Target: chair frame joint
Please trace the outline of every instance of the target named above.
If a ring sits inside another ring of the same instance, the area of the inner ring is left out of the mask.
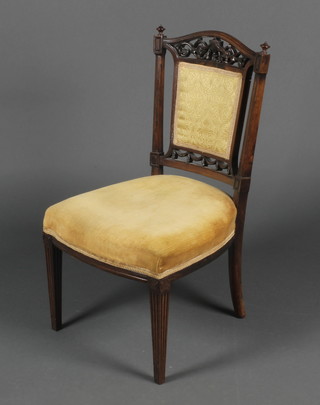
[[[258,54],[254,63],[254,72],[257,74],[261,74],[266,75],[268,72],[268,68],[270,59],[270,55],[262,52]]]
[[[163,152],[151,152],[150,155],[150,165],[153,167],[159,167],[160,165],[160,160],[162,155],[163,157]]]
[[[162,32],[160,32],[156,35],[154,35],[153,48],[153,50],[154,54],[159,55],[163,55],[166,53],[166,49],[163,46],[163,39],[167,38],[166,37]]]
[[[171,281],[167,279],[150,279],[148,282],[150,290],[161,294],[168,293],[170,293],[169,292],[171,288]]]
[[[53,240],[52,236],[51,235],[44,232],[43,231],[42,235],[44,243],[52,242]]]
[[[234,185],[234,187],[233,188],[238,191],[247,192],[248,192],[250,187],[251,177],[245,177],[239,175],[235,176]]]

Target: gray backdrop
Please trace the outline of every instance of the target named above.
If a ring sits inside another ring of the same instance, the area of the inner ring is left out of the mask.
[[[0,0],[0,61],[1,145],[0,154],[1,214],[0,405],[75,404],[236,404],[318,404],[320,396],[319,255],[319,103],[319,77],[320,59],[318,47],[320,4],[318,0],[266,1],[259,0],[173,1],[136,0]],[[272,55],[263,108],[245,233],[244,282],[248,316],[244,321],[232,318],[225,257],[174,285],[170,312],[167,384],[160,387],[153,384],[148,297],[145,285],[108,275],[66,257],[64,277],[64,318],[67,327],[57,334],[50,330],[41,227],[43,214],[46,207],[69,196],[116,182],[149,174],[148,157],[151,146],[154,58],[152,51],[152,37],[158,24],[165,25],[167,36],[177,36],[204,29],[222,30],[234,35],[256,51],[264,40],[270,42]]]

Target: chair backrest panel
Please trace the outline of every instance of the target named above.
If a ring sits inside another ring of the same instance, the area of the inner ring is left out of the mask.
[[[179,147],[204,153],[226,161],[230,160],[236,124],[238,116],[239,104],[243,81],[241,72],[235,72],[214,67],[178,61],[176,86],[175,109],[173,118],[171,138],[174,147]]]
[[[164,59],[166,49],[172,54],[174,61],[173,97],[172,108],[170,143],[168,151],[164,154],[159,146],[162,141],[162,135],[158,129],[154,130],[154,135],[158,140],[158,147],[153,148],[151,166],[169,166],[199,173],[233,185],[238,174],[238,158],[252,75],[253,71],[259,75],[261,71],[265,76],[263,69],[267,67],[269,55],[261,62],[262,55],[266,54],[265,50],[257,53],[248,48],[238,40],[228,34],[217,31],[204,31],[176,38],[166,38],[160,28],[159,35],[155,36],[154,49],[157,58],[156,73],[162,79],[156,78],[155,104],[158,103],[158,108],[163,102],[163,94],[160,88],[164,86]],[[163,120],[163,106],[155,110],[155,121],[159,122]],[[251,104],[257,102],[251,98]],[[162,170],[155,169],[155,174]],[[256,136],[251,133],[247,136]]]

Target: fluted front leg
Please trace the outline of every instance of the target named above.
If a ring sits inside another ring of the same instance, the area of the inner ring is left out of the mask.
[[[246,315],[244,301],[243,299],[241,275],[242,259],[242,237],[236,237],[233,242],[228,251],[229,255],[229,277],[231,294],[234,308],[235,314],[238,318],[244,318]]]
[[[52,329],[59,331],[62,327],[62,251],[58,248],[52,243],[52,239],[50,235],[44,234],[45,256],[46,254],[47,272],[48,284],[50,307],[51,317],[51,321]]]
[[[159,384],[165,383],[166,356],[168,321],[169,300],[170,286],[170,282],[163,282],[154,280],[155,282],[149,282],[150,292],[151,315],[152,327],[153,359],[154,367],[154,381]]]

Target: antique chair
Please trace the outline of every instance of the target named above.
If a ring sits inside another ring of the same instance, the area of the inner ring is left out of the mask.
[[[164,28],[160,26],[154,38],[154,51],[156,59],[154,105],[153,143],[150,158],[153,175],[113,185],[79,195],[56,204],[47,209],[44,220],[44,238],[47,266],[52,329],[57,330],[62,329],[61,310],[61,285],[62,251],[100,269],[125,277],[147,283],[150,293],[154,372],[155,383],[162,384],[165,380],[165,372],[169,293],[172,282],[207,264],[228,249],[230,286],[235,315],[243,319],[245,313],[241,283],[241,251],[247,199],[265,82],[270,57],[267,53],[269,44],[261,44],[262,52],[254,52],[229,34],[216,31],[204,31],[176,38],[168,38],[163,34]],[[167,50],[172,54],[174,62],[173,94],[170,144],[167,152],[163,153],[163,115],[165,55]],[[203,182],[186,177],[162,174],[164,166],[190,171],[228,184],[233,190],[232,197],[218,189]],[[253,86],[250,81],[254,71]]]

